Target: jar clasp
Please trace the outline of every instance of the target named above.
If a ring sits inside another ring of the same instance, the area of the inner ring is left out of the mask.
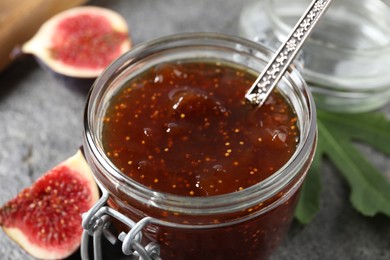
[[[102,235],[106,237],[107,240],[114,244],[118,241],[122,241],[122,250],[125,255],[129,255],[138,256],[140,260],[161,260],[160,255],[160,246],[155,242],[151,242],[145,246],[141,245],[142,233],[142,229],[152,221],[152,217],[146,217],[137,222],[133,221],[121,213],[107,206],[109,195],[108,191],[100,185],[99,186],[102,191],[102,196],[89,211],[83,214],[82,226],[84,230],[83,232],[81,246],[81,258],[84,260],[90,260],[88,249],[89,237],[92,236],[93,240],[93,252],[95,260],[102,260],[102,250],[101,243]],[[129,233],[122,232],[116,237],[108,228],[111,222],[111,218],[114,218],[129,227],[130,229]]]

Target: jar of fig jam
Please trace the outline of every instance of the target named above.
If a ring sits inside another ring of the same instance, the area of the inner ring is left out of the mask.
[[[275,91],[260,108],[244,101],[245,93],[272,55],[270,50],[254,42],[237,37],[206,33],[178,35],[162,38],[137,46],[114,62],[96,81],[87,101],[84,125],[84,152],[103,194],[102,198],[83,218],[84,235],[82,250],[83,258],[87,258],[87,248],[88,234],[94,237],[94,258],[99,259],[102,255],[99,240],[103,233],[110,240],[114,238],[121,241],[123,253],[144,259],[214,259],[267,259],[280,242],[287,231],[293,215],[300,188],[313,157],[316,141],[316,115],[313,100],[306,84],[294,66],[289,68]],[[108,223],[113,223],[119,235],[107,228]]]

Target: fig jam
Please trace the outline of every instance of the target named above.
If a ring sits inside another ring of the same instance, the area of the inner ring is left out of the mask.
[[[139,45],[111,64],[96,81],[87,101],[84,125],[83,146],[86,157],[104,195],[82,222],[89,224],[83,228],[94,236],[101,232],[94,227],[101,225],[106,219],[112,221],[122,242],[122,250],[125,255],[141,255],[146,259],[157,259],[156,254],[165,260],[228,260],[245,259],[264,260],[268,258],[286,234],[293,216],[299,191],[313,158],[317,140],[315,104],[307,85],[296,68],[290,66],[275,91],[260,108],[246,103],[243,97],[273,53],[260,44],[238,37],[212,33],[193,33],[168,36]],[[85,256],[89,246],[84,239],[82,248]],[[98,252],[99,244],[94,241],[94,251]]]
[[[192,198],[200,198],[237,193],[262,181],[276,172],[292,157],[299,141],[299,131],[295,113],[282,94],[275,90],[260,109],[244,102],[245,93],[257,77],[247,69],[227,63],[213,62],[206,60],[191,60],[178,62],[169,62],[153,66],[132,78],[111,97],[102,120],[102,143],[107,156],[123,174],[154,191]],[[276,194],[255,205],[249,205],[240,210],[206,214],[195,214],[164,210],[141,203],[127,194],[116,194],[110,202],[110,206],[136,221],[148,216],[180,225],[189,225],[185,228],[160,225],[150,225],[143,231],[147,238],[160,244],[162,259],[193,260],[266,259],[278,244],[288,228],[292,217],[297,196],[296,181],[280,188]],[[303,176],[309,163],[304,163],[302,173],[297,176]]]
[[[283,166],[295,152],[299,134],[296,117],[290,105],[280,93],[274,91],[262,108],[255,108],[244,101],[245,93],[257,77],[244,69],[217,62],[195,61],[163,63],[150,68],[131,80],[112,97],[103,120],[102,141],[107,155],[120,171],[136,181],[156,191],[184,196],[210,196],[236,192],[261,182]]]

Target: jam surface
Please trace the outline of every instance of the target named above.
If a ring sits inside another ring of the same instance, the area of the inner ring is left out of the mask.
[[[114,165],[126,175],[153,190],[184,196],[210,196],[229,193],[241,190],[260,182],[282,167],[291,157],[296,148],[299,136],[296,116],[290,105],[280,93],[275,90],[260,109],[245,103],[244,98],[246,92],[257,77],[242,68],[234,67],[224,63],[194,60],[195,61],[175,62],[160,64],[149,69],[132,79],[113,96],[103,118],[102,135],[103,145],[107,155]]]

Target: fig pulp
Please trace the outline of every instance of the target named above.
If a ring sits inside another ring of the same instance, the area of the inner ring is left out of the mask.
[[[21,49],[23,53],[27,53],[35,55],[42,63],[55,72],[61,75],[77,78],[95,78],[115,59],[122,54],[130,49],[131,45],[131,41],[128,34],[128,28],[126,22],[122,16],[115,12],[104,8],[88,6],[76,7],[60,13],[54,16],[42,25],[34,37],[23,45]]]
[[[11,238],[33,256],[40,259],[62,259],[72,254],[80,246],[82,233],[82,213],[87,212],[98,199],[99,195],[97,186],[94,180],[90,169],[80,150],[75,155],[64,161],[46,173],[41,177],[31,186],[23,190],[13,199],[4,205],[0,210],[0,224],[5,232]]]

